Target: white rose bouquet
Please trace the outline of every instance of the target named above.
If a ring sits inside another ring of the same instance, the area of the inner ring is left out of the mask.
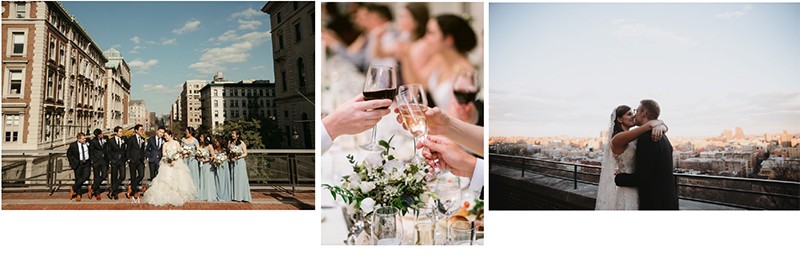
[[[215,166],[219,167],[221,164],[228,160],[228,158],[226,154],[224,153],[219,153],[215,154],[213,162]]]

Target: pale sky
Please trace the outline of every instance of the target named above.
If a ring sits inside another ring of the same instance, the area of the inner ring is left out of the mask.
[[[740,125],[746,134],[778,133],[785,129],[793,133],[800,133],[800,4],[492,4],[489,9],[490,27],[489,94],[490,135],[495,136],[596,136],[607,127],[609,116],[616,106],[623,104],[636,108],[640,99],[655,99],[662,108],[661,118],[669,125],[671,136],[716,136],[726,129],[731,130]]]

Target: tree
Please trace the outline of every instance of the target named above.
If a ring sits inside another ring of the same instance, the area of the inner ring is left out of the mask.
[[[227,139],[230,139],[231,131],[238,129],[241,134],[240,136],[240,140],[246,143],[248,149],[264,149],[264,143],[261,136],[261,121],[256,119],[247,120],[240,116],[239,118],[228,120],[214,131],[215,136],[221,135]]]

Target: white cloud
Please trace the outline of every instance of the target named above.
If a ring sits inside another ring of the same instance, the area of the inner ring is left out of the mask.
[[[687,47],[697,46],[698,42],[692,38],[679,35],[673,32],[666,31],[657,27],[652,27],[639,23],[622,23],[617,28],[614,34],[618,37],[625,39],[641,39],[651,41],[661,42],[665,41],[671,43]]]
[[[262,24],[262,22],[257,20],[240,20],[242,19],[238,20],[240,30],[255,30],[259,28]]]
[[[156,41],[152,40],[149,40],[144,43],[151,44],[157,44]]]
[[[136,44],[139,44],[140,42],[140,38],[137,36],[135,36],[129,39]]]
[[[143,61],[139,59],[137,59],[128,63],[129,67],[134,70],[138,72],[143,74],[147,74],[150,68],[159,63],[159,61],[155,59],[151,59],[146,61]]]
[[[247,19],[262,15],[264,15],[265,14],[261,12],[252,8],[248,8],[248,9],[235,13],[230,16],[231,19],[236,18],[243,18]]]
[[[172,30],[172,32],[179,35],[188,32],[194,31],[198,29],[201,23],[199,20],[193,19],[188,21],[184,24],[184,26],[179,29],[176,29]]]
[[[739,18],[744,16],[748,14],[752,9],[752,5],[748,4],[747,4],[739,10],[729,12],[725,12],[716,14],[716,17],[719,18],[725,19],[730,18]]]
[[[116,48],[114,49],[119,48],[121,47],[121,44],[115,44],[110,47],[111,48]]]
[[[629,20],[628,19],[620,18],[621,19],[616,19],[611,21],[611,23],[615,25],[625,23]]]
[[[176,39],[174,38],[170,39],[167,39],[161,42],[163,43],[160,44],[165,45],[172,45],[176,44]]]
[[[145,92],[149,92],[166,93],[173,93],[180,92],[182,89],[182,84],[178,84],[170,88],[165,86],[161,84],[154,85],[148,84],[142,86],[142,90]]]
[[[198,61],[188,67],[194,69],[199,73],[204,74],[212,74],[218,71],[222,71],[226,70],[225,64],[234,63],[241,63],[247,61],[250,55],[250,50],[254,47],[266,42],[270,37],[270,31],[256,31],[240,35],[236,34],[232,29],[214,39],[219,42],[229,42],[230,45],[219,47],[203,49],[203,53]]]
[[[250,68],[250,71],[258,71],[256,70],[266,69],[266,66],[261,65],[259,66],[255,66]]]
[[[228,42],[226,41],[231,41],[237,38],[238,37],[235,30],[229,30],[224,33],[216,38],[217,41]]]

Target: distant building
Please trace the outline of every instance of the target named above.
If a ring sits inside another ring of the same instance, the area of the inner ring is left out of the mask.
[[[45,149],[62,146],[75,140],[75,135],[79,132],[86,132],[96,128],[103,128],[106,116],[105,103],[107,87],[105,64],[108,60],[92,38],[60,2],[26,1],[2,1],[2,8],[2,80],[2,94],[3,149]]]
[[[110,131],[117,126],[126,127],[130,126],[128,120],[131,80],[131,72],[126,62],[117,49],[112,48],[103,53],[109,61],[105,64],[106,72],[106,85],[107,87],[104,108],[106,115],[104,126],[105,131]]]
[[[131,100],[130,103],[129,122],[130,120],[132,126],[138,124],[140,124],[147,127],[149,123],[149,118],[146,109],[144,100]]]
[[[745,139],[745,136],[741,127],[736,127],[736,132],[734,138],[734,139],[741,140]]]
[[[149,112],[148,115],[148,123],[151,129],[156,129],[158,126],[158,120],[155,112]]]
[[[246,80],[237,82],[225,81],[220,71],[211,83],[209,83],[200,90],[201,112],[202,124],[213,132],[219,127],[224,124],[226,120],[242,117],[246,119],[259,117],[275,119],[278,114],[275,99],[275,84],[267,80]]]
[[[200,105],[200,89],[205,86],[208,82],[204,80],[188,80],[184,82],[182,91],[180,97],[181,104],[180,111],[182,127],[192,127],[196,129],[198,127],[202,124]]]
[[[282,141],[282,148],[303,148],[310,149],[314,148],[315,110],[313,103],[315,98],[314,75],[315,38],[314,31],[315,14],[314,9],[314,2],[279,2],[269,1],[261,10],[268,13],[270,18],[272,41],[272,46],[276,83],[276,93],[275,100],[277,107],[277,121],[285,137]]]

